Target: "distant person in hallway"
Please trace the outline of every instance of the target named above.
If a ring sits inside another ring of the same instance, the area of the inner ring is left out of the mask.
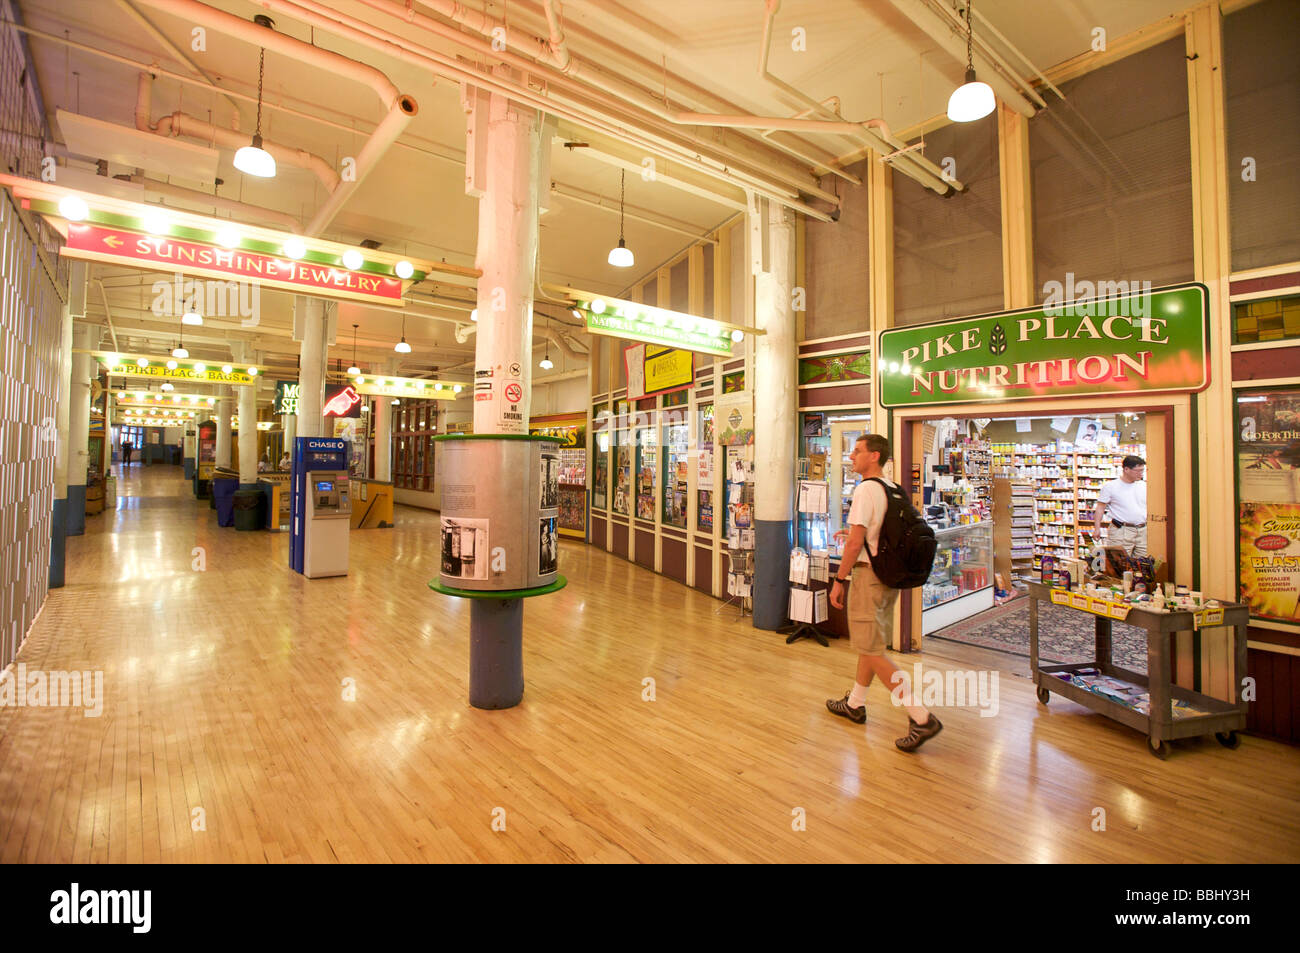
[[[848,587],[847,614],[851,645],[858,654],[855,685],[843,698],[827,700],[827,709],[859,725],[866,722],[866,692],[877,674],[909,715],[909,733],[895,742],[900,751],[913,752],[942,729],[940,721],[911,697],[903,675],[885,654],[887,640],[893,633],[893,613],[899,590],[887,587],[874,575],[869,560],[870,551],[878,548],[880,532],[886,515],[887,497],[884,488],[871,478],[883,478],[883,466],[890,460],[891,450],[888,440],[877,433],[859,437],[851,454],[852,470],[862,478],[855,489],[848,519],[850,529],[838,573],[832,584],[830,602],[838,609],[845,608],[845,588]]]
[[[278,470],[283,471],[287,471],[291,469],[291,460],[290,455],[287,451],[283,453],[278,465]]]
[[[1100,544],[1102,527],[1107,526],[1104,517],[1109,520],[1107,545],[1123,548],[1130,556],[1141,557],[1147,555],[1147,487],[1144,479],[1145,461],[1138,456],[1129,455],[1123,458],[1121,476],[1103,485],[1098,498],[1094,515],[1095,540]]]
[[[122,444],[122,451],[124,463],[125,466],[129,466],[131,462],[131,458],[134,447],[129,441],[124,441]]]

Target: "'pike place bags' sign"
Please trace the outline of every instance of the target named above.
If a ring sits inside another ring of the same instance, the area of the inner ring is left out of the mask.
[[[1133,293],[1081,300],[1055,294],[1037,308],[881,331],[878,338],[876,367],[882,406],[892,408],[921,405],[1142,392],[1199,391],[1208,385],[1208,290],[1198,283],[1152,291],[1135,284]]]

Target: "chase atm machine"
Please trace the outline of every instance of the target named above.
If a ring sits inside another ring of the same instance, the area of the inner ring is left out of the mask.
[[[310,578],[346,575],[348,570],[348,552],[351,508],[346,441],[341,439],[297,437],[292,469],[291,530],[290,562],[292,568]]]

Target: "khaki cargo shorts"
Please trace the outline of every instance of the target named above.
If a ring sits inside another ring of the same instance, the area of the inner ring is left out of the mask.
[[[900,590],[889,588],[879,581],[869,566],[860,563],[854,567],[846,603],[847,617],[851,645],[857,653],[871,655],[883,655],[893,636],[894,607]]]

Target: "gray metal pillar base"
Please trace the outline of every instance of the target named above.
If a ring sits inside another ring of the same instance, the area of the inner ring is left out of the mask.
[[[524,689],[522,666],[522,647],[523,599],[472,599],[470,610],[470,702],[473,707],[491,710],[513,707],[521,701]]]
[[[755,628],[774,631],[784,627],[788,619],[789,597],[789,561],[792,548],[793,523],[789,520],[774,521],[755,519],[755,570],[753,590],[753,624]]]
[[[85,534],[86,516],[85,510],[87,487],[83,485],[75,485],[69,484],[67,499],[66,536],[79,536]]]
[[[65,569],[66,547],[68,500],[66,498],[53,500],[51,527],[51,543],[49,573],[49,588],[59,588],[65,586]]]

